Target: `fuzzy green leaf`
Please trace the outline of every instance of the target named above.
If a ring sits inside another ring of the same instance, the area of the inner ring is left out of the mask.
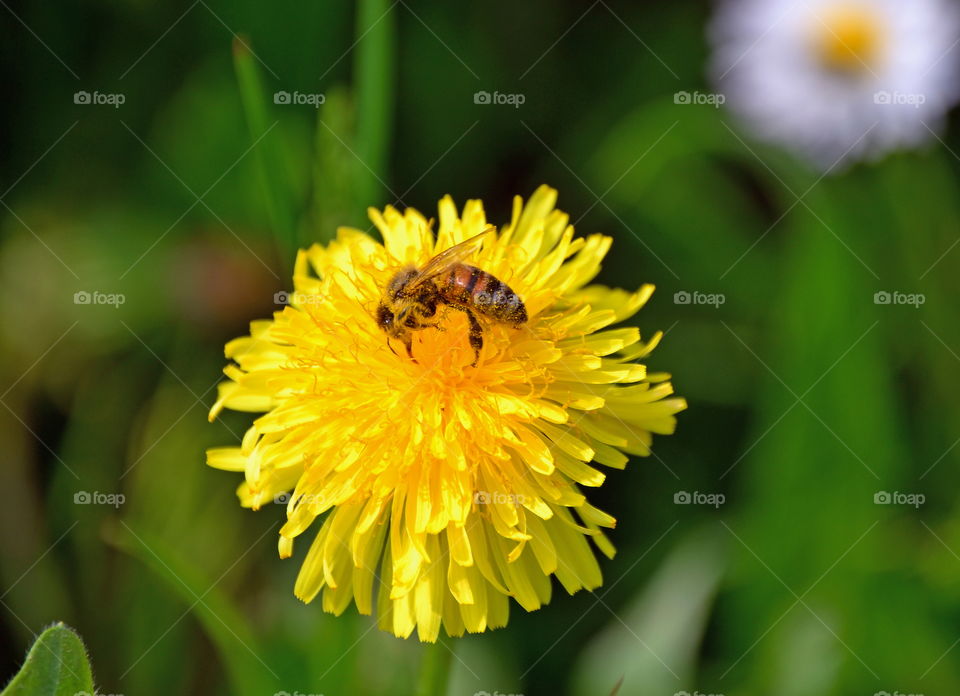
[[[1,696],[76,696],[94,693],[92,673],[82,641],[76,633],[60,622],[43,631],[30,650],[22,668],[2,692]]]

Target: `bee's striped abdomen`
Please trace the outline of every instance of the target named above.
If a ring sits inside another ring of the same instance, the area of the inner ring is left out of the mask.
[[[527,321],[526,310],[521,299],[511,288],[494,276],[478,268],[464,264],[456,264],[438,281],[438,289],[445,302],[465,306],[482,315],[507,323],[518,325]]]

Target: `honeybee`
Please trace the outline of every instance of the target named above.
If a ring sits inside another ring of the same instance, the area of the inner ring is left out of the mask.
[[[469,323],[469,342],[475,353],[472,366],[476,366],[483,344],[483,329],[477,316],[517,327],[525,323],[528,317],[524,304],[518,295],[506,284],[491,274],[462,262],[482,247],[483,232],[436,255],[420,269],[410,265],[396,272],[386,286],[375,316],[376,323],[389,337],[401,340],[412,358],[412,332],[426,328],[437,327],[438,322],[433,320],[440,304],[465,312]]]

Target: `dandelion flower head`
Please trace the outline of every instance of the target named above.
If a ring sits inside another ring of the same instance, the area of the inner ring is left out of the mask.
[[[577,239],[567,215],[555,209],[556,192],[544,185],[525,203],[515,198],[511,221],[499,230],[489,226],[481,201],[471,200],[459,212],[449,196],[440,201],[436,227],[415,209],[369,211],[383,243],[359,230],[341,228],[332,243],[299,252],[290,303],[269,320],[253,321],[249,335],[227,343],[228,364],[211,419],[226,408],[258,414],[238,446],[208,450],[208,464],[245,475],[237,493],[243,506],[255,509],[278,500],[286,501],[286,519],[279,536],[279,555],[290,557],[296,539],[313,527],[314,531],[293,591],[305,603],[321,597],[323,610],[340,615],[352,602],[363,615],[376,611],[379,626],[399,636],[435,641],[442,627],[450,636],[505,626],[511,599],[530,612],[550,601],[553,575],[568,593],[601,585],[601,571],[591,544],[609,557],[615,552],[604,531],[616,520],[587,502],[584,490],[604,483],[607,469],[623,469],[630,455],[648,456],[653,434],[671,434],[684,400],[673,396],[668,374],[650,373],[640,362],[660,340],[660,333],[643,342],[636,327],[616,326],[637,312],[654,291],[648,284],[633,293],[592,284],[612,240],[599,234]],[[374,312],[393,273],[407,265],[421,267],[439,252],[482,233],[483,245],[468,262],[503,281],[523,299],[529,319],[521,328],[486,321],[483,348],[475,366],[464,311],[441,306],[437,326],[413,332],[412,357],[391,342],[375,321]]]

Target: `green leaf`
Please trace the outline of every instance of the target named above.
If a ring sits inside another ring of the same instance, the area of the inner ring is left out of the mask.
[[[61,623],[57,623],[44,631],[35,642],[28,654],[23,667],[3,691],[0,696],[77,696],[94,693],[93,678],[83,643],[76,633]]]

